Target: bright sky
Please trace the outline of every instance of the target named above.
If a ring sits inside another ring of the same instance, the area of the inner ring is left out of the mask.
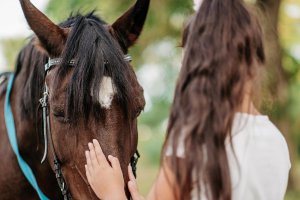
[[[20,4],[18,0],[0,0],[1,5],[0,8],[0,40],[9,38],[29,36],[30,34],[30,29],[29,29],[26,21],[25,20]],[[49,0],[31,0],[31,1],[35,6],[41,10],[44,10]],[[0,72],[4,71],[5,69],[6,64],[5,57],[4,59],[2,48],[0,43]]]
[[[0,0],[1,4],[0,9],[0,39],[7,38],[9,38],[19,36],[26,36],[30,34],[29,29],[24,17],[20,4],[18,0]],[[31,0],[32,3],[38,8],[42,10],[44,10],[48,2],[48,0]]]

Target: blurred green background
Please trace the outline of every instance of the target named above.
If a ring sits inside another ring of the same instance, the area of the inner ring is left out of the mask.
[[[150,10],[144,30],[137,44],[129,51],[134,59],[133,63],[140,82],[144,88],[147,105],[139,120],[139,150],[142,156],[138,165],[138,180],[142,194],[146,194],[155,179],[159,165],[161,148],[164,138],[177,75],[180,69],[181,61],[180,37],[184,23],[193,12],[192,8],[193,4],[191,0],[151,0]],[[272,120],[284,134],[289,145],[292,167],[286,200],[300,200],[300,165],[299,161],[300,151],[300,0],[248,0],[249,5],[255,10],[263,26],[267,56],[267,75],[264,80],[265,85],[262,96],[262,112],[269,115]],[[46,10],[48,16],[57,23],[67,18],[72,11],[79,11],[85,13],[95,9],[97,14],[103,17],[108,23],[112,23],[133,4],[134,0],[50,0]],[[23,44],[27,41],[23,38],[15,38],[1,41],[9,66],[14,66],[15,57]]]

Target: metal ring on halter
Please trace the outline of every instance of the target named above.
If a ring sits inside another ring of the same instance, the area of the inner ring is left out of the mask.
[[[6,81],[7,80],[8,80],[9,75],[13,73],[9,72],[3,72],[5,73],[0,73],[0,85]]]
[[[124,56],[124,60],[127,62],[131,62],[132,61],[132,57],[128,54]]]

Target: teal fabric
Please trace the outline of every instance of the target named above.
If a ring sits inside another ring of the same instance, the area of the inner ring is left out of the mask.
[[[35,190],[41,200],[50,200],[43,193],[39,187],[37,183],[36,179],[29,165],[24,160],[21,156],[19,151],[17,142],[15,126],[13,114],[11,109],[10,98],[14,80],[14,75],[10,75],[7,88],[5,102],[5,121],[9,138],[10,143],[14,152],[16,156],[20,167],[22,171],[26,178]]]

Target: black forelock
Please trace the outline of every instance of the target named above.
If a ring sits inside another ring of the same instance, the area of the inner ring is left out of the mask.
[[[66,114],[71,121],[76,121],[80,117],[79,113],[83,113],[86,120],[93,109],[96,102],[99,104],[99,91],[101,82],[103,77],[107,76],[111,77],[115,87],[116,93],[116,97],[118,101],[124,109],[124,114],[128,113],[130,86],[129,80],[131,76],[130,66],[123,60],[124,56],[119,45],[112,37],[105,27],[105,23],[100,19],[91,13],[85,16],[79,15],[70,18],[61,26],[72,24],[72,29],[68,37],[62,57],[62,62],[59,67],[57,79],[56,83],[58,84],[62,81],[66,74],[71,69],[73,69],[72,75],[67,90],[67,99],[66,103],[67,107]],[[68,64],[70,60],[75,60],[75,65],[71,67]]]
[[[68,28],[73,27],[75,23],[78,19],[79,17],[83,17],[87,19],[92,20],[102,25],[105,25],[106,23],[103,19],[96,15],[95,14],[95,10],[83,16],[79,11],[75,13],[71,13],[66,21],[63,22],[58,25],[63,28]]]

